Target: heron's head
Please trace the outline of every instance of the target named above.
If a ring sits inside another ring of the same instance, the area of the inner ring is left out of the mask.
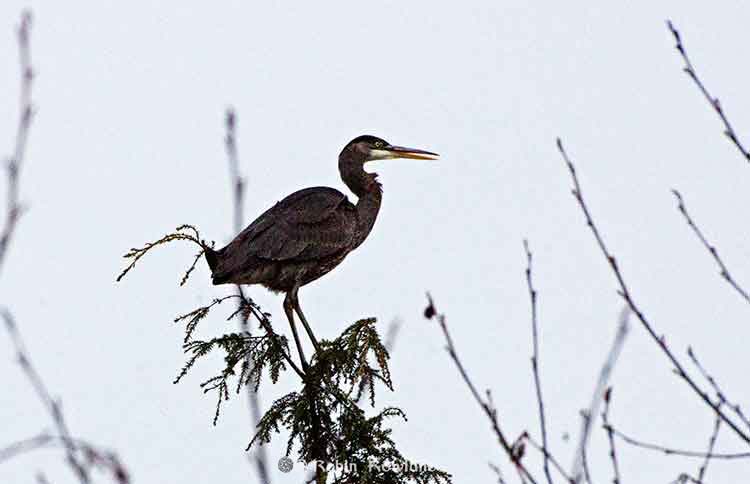
[[[433,160],[437,159],[439,155],[435,153],[418,149],[392,145],[386,141],[377,137],[369,135],[363,135],[354,139],[348,143],[342,152],[342,155],[348,154],[350,158],[356,159],[364,162],[387,159],[410,159]]]

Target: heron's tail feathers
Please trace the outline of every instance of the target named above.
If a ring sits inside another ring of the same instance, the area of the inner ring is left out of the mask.
[[[212,281],[214,285],[224,284],[232,281],[235,272],[231,270],[231,267],[227,267],[227,261],[222,249],[217,251],[209,247],[205,247],[205,257],[212,274]]]
[[[205,257],[209,267],[212,272],[215,270],[218,264],[218,252],[210,247],[206,246],[204,248],[205,253]]]
[[[205,257],[209,267],[212,273],[212,281],[214,285],[221,284],[227,282],[226,274],[221,273],[226,271],[221,271],[219,267],[220,265],[221,251],[217,251],[209,247],[204,247],[205,251]]]

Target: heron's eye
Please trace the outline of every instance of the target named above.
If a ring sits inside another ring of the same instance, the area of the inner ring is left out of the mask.
[[[375,147],[378,148],[382,148],[383,146],[383,142],[381,141],[376,141],[374,144]]]

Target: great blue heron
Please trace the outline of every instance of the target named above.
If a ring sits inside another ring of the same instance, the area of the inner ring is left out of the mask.
[[[284,307],[303,366],[307,365],[294,320],[296,310],[317,352],[319,345],[299,305],[298,294],[299,288],[321,277],[336,267],[352,251],[362,244],[372,229],[381,205],[382,187],[375,174],[364,171],[364,164],[370,161],[399,158],[436,159],[439,155],[427,151],[396,146],[374,136],[364,135],[354,139],[345,146],[339,156],[339,169],[342,180],[358,198],[356,204],[351,203],[343,193],[328,187],[315,187],[303,189],[288,196],[266,211],[239,234],[225,247],[217,251],[206,249],[206,259],[211,270],[214,284],[259,284],[273,291],[286,293]]]

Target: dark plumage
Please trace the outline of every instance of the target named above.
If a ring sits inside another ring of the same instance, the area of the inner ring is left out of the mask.
[[[365,135],[356,138],[346,145],[339,156],[339,169],[342,180],[358,198],[356,204],[351,203],[344,194],[332,188],[314,187],[300,190],[286,197],[262,214],[225,247],[217,251],[207,249],[206,256],[214,284],[259,284],[273,291],[287,293],[284,305],[304,364],[304,359],[294,323],[292,309],[296,310],[317,349],[317,343],[298,304],[297,293],[299,288],[323,276],[343,261],[347,254],[361,245],[372,229],[380,207],[382,198],[382,187],[375,174],[366,172],[363,167],[367,161],[392,158],[436,159],[437,155],[426,151],[394,146],[377,137]]]

